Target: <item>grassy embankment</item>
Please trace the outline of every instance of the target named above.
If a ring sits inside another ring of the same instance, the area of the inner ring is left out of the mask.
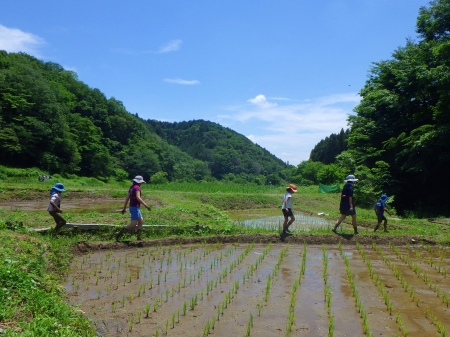
[[[0,186],[0,201],[22,201],[39,202],[45,205],[41,211],[26,211],[13,207],[7,210],[0,210],[0,304],[0,329],[6,330],[6,335],[35,336],[91,336],[95,335],[87,319],[64,302],[64,292],[58,284],[67,272],[71,256],[69,247],[81,240],[95,241],[110,240],[115,230],[109,229],[92,232],[75,233],[69,230],[56,237],[50,233],[45,235],[30,233],[26,227],[54,227],[53,221],[45,210],[49,189],[56,182],[56,178],[42,183],[22,179],[16,182],[3,182]],[[171,184],[163,186],[143,185],[143,197],[154,207],[150,212],[144,211],[145,223],[151,225],[178,225],[177,229],[146,230],[144,240],[164,236],[180,236],[209,235],[213,233],[231,234],[274,231],[266,228],[245,228],[228,216],[228,210],[273,210],[274,215],[279,214],[280,200],[284,192],[284,187],[242,186],[202,183],[198,184]],[[91,200],[89,208],[68,210],[63,214],[70,223],[103,223],[123,225],[128,222],[128,216],[119,214],[129,183],[105,184],[94,179],[60,179],[65,185],[68,192],[63,195],[62,209],[65,203],[74,199]],[[317,187],[301,187],[294,197],[294,212],[315,215],[320,212],[329,214],[332,219],[336,218],[339,198],[338,194],[325,195],[317,193]],[[443,243],[449,243],[448,225],[429,222],[425,219],[402,219],[390,220],[390,235],[414,234],[424,236]],[[375,222],[373,210],[358,209],[358,223],[363,227],[360,231],[361,235],[371,233]],[[331,234],[328,229],[309,230],[308,234]],[[8,221],[18,226],[21,222],[25,228],[6,229]],[[193,230],[192,226],[197,224],[203,226],[204,230]],[[105,211],[104,200],[108,200],[109,210]],[[345,230],[351,233],[351,226],[345,225]]]

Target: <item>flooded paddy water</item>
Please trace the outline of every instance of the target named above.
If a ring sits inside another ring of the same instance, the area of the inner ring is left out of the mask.
[[[228,214],[234,221],[237,224],[244,227],[257,228],[276,231],[281,229],[284,219],[283,215],[281,214],[281,210],[269,210],[263,209],[261,210],[249,210],[228,212]],[[290,227],[290,231],[308,231],[311,229],[331,229],[333,225],[333,220],[328,215],[318,216],[320,215],[314,216],[308,215],[301,213],[295,213],[295,222]]]
[[[450,314],[448,300],[450,296],[450,284],[447,273],[450,260],[449,248],[422,245],[398,247],[394,244],[381,246],[367,244],[339,245],[290,244],[277,242],[264,244],[242,243],[190,244],[136,248],[124,250],[104,250],[80,255],[74,260],[65,285],[70,303],[79,307],[93,322],[102,336],[251,336],[407,336],[445,336],[450,329]]]

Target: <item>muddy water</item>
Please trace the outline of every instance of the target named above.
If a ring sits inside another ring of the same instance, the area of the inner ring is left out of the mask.
[[[271,246],[258,244],[246,251],[248,244],[209,245],[138,248],[134,250],[98,252],[78,257],[65,284],[71,304],[77,305],[95,324],[99,333],[104,336],[155,336],[156,332],[161,336],[167,332],[167,336],[202,336],[205,325],[214,321],[214,327],[209,333],[218,336],[244,336],[252,313],[253,323],[250,335],[267,336],[285,336],[292,285],[299,274],[304,245],[275,244]],[[383,249],[386,255],[400,270],[421,299],[418,307],[404,290],[391,269],[371,247],[366,246],[366,254],[385,285],[396,311],[400,312],[410,336],[438,336],[437,328],[424,314],[425,305],[429,306],[446,329],[450,329],[448,309],[436,295],[388,246]],[[296,294],[295,317],[292,336],[328,336],[328,317],[324,295],[322,246],[307,245],[306,270]],[[345,265],[336,245],[327,247],[329,284],[332,288],[331,312],[335,323],[334,336],[362,336],[362,321],[354,303],[353,293],[347,278]],[[394,315],[390,315],[359,251],[352,246],[345,246],[345,251],[350,260],[350,265],[360,297],[368,316],[368,323],[373,336],[394,336],[400,332]],[[437,255],[420,248],[421,259],[405,248],[400,248],[401,254],[409,254],[442,290],[449,294],[450,286],[447,278],[423,260],[425,256],[433,256],[442,263],[448,263],[448,257],[439,259]],[[279,271],[273,279],[268,300],[264,300],[267,278],[273,271],[281,252],[286,247],[287,251],[280,265]],[[190,302],[195,296],[197,300],[191,311]],[[149,315],[144,311],[148,305]],[[263,305],[258,312],[258,303]],[[228,294],[232,297],[225,301]]]
[[[70,209],[72,213],[77,213],[91,212],[95,211],[101,213],[108,213],[116,211],[120,211],[123,204],[123,199],[103,199],[99,198],[94,200],[90,199],[63,199],[62,204],[64,210]],[[43,199],[44,200],[16,201],[4,201],[0,202],[0,209],[9,210],[41,211],[47,210],[49,200]]]
[[[263,209],[261,210],[256,210],[232,211],[227,214],[238,224],[242,226],[254,228],[262,228],[270,230],[278,230],[283,225],[284,219],[279,209],[276,213],[274,210],[267,210]],[[295,216],[295,222],[290,226],[290,230],[297,231],[306,231],[313,228],[315,229],[322,228],[329,229],[333,224],[333,222],[329,216],[313,216],[297,213]]]

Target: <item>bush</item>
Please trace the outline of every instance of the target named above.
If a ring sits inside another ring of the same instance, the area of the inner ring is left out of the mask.
[[[160,171],[151,176],[150,181],[153,184],[164,184],[168,183],[167,174],[166,172]]]

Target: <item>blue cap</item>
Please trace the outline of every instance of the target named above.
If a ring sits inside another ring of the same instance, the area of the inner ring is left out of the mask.
[[[382,194],[380,198],[380,199],[384,201],[388,199],[388,196],[386,194]]]
[[[61,183],[57,183],[51,188],[53,189],[60,192],[65,192],[64,185]]]

